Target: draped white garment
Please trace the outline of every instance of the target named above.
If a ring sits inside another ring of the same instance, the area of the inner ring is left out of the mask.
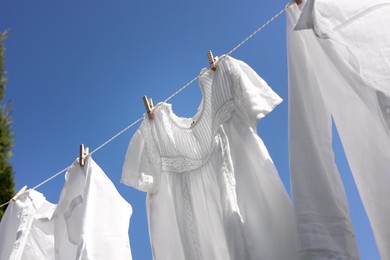
[[[11,201],[0,223],[0,260],[54,260],[54,227],[52,219],[53,213],[55,209],[55,205],[47,202],[42,194],[34,190],[29,190],[18,197],[16,201]]]
[[[180,118],[173,113],[171,105],[163,103],[158,104],[154,112],[154,119],[150,120],[146,118],[130,142],[123,168],[122,182],[148,193],[147,199],[148,221],[154,259],[159,260],[173,259],[178,260],[185,259],[189,260],[210,259],[216,260],[243,259],[292,260],[297,258],[297,233],[291,203],[264,144],[257,134],[256,123],[283,100],[245,63],[224,55],[218,62],[216,72],[205,68],[199,80],[202,93],[202,102],[196,115],[192,118]]]
[[[308,0],[301,13],[297,6],[292,6],[288,12],[287,32],[289,63],[289,147],[293,196],[303,248],[303,252],[307,259],[357,259],[358,255],[343,187],[333,160],[333,154],[331,144],[331,115],[334,120],[342,142],[354,178],[372,227],[382,259],[390,259],[390,188],[390,14],[390,0]]]
[[[89,155],[85,160],[85,164],[82,168],[77,161],[71,166],[66,174],[66,181],[62,190],[59,202],[55,211],[55,260],[105,260],[109,259],[122,260],[132,260],[128,232],[132,210],[131,205],[124,200],[116,189],[114,185],[92,158]]]

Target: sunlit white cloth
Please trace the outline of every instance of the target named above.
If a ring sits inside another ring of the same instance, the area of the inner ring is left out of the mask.
[[[256,123],[283,100],[245,63],[224,55],[218,62],[216,71],[204,68],[199,79],[202,95],[202,102],[196,115],[192,118],[179,118],[173,112],[170,104],[159,103],[154,111],[154,119],[150,120],[146,117],[129,144],[123,169],[122,182],[148,193],[147,199],[148,221],[154,259],[158,260],[173,259],[211,259],[216,260],[243,259],[292,260],[297,258],[297,232],[291,203],[265,146],[257,134]]]
[[[390,205],[387,200],[390,196],[390,68],[390,1],[386,0],[311,0],[306,2],[302,11],[295,5],[288,10],[287,41],[289,57],[289,115],[290,159],[294,205],[297,209],[297,217],[305,255],[310,259],[358,259],[358,254],[343,187],[334,164],[331,142],[331,116],[333,118],[339,134],[354,178],[372,227],[382,259],[390,259]]]
[[[105,260],[109,259],[122,260],[131,260],[132,258],[128,233],[130,219],[132,212],[132,207],[120,195],[111,181],[89,155],[85,160],[85,164],[82,168],[77,161],[72,165],[66,174],[66,181],[62,190],[59,202],[55,212],[55,260],[69,260],[73,259],[82,260]]]
[[[11,201],[0,223],[0,259],[9,260],[54,260],[54,228],[52,216],[55,209],[55,205],[48,202],[42,194],[34,190],[29,190],[18,197],[16,201]]]

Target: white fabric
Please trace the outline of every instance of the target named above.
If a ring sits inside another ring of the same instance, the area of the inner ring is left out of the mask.
[[[337,255],[345,254],[345,259],[357,259],[357,254],[343,189],[335,169],[331,144],[331,114],[334,120],[356,183],[371,224],[382,259],[390,259],[390,204],[386,201],[390,196],[390,190],[388,186],[390,182],[390,51],[390,1],[386,0],[365,1],[361,0],[311,0],[306,3],[295,29],[311,28],[314,30],[292,31],[300,11],[295,5],[288,12],[289,83],[290,93],[290,157],[294,203],[297,207],[297,214],[304,247],[308,250],[315,249],[326,251],[336,251]],[[339,232],[333,232],[333,228],[329,229],[328,217],[334,218],[339,224]],[[312,215],[313,219],[305,219],[308,214]],[[324,229],[317,230],[322,224]]]
[[[343,186],[335,163],[332,151],[332,126],[331,115],[326,106],[319,90],[317,75],[312,72],[315,63],[311,57],[306,55],[318,49],[318,45],[305,42],[303,37],[313,32],[293,32],[291,27],[295,25],[299,12],[295,6],[288,13],[287,38],[289,69],[289,153],[292,193],[297,215],[298,227],[301,237],[303,259],[358,259],[358,253],[354,233],[349,215],[349,209]]]
[[[265,146],[256,131],[256,123],[283,100],[246,64],[230,57],[225,56],[219,60],[215,73],[208,68],[199,80],[203,98],[197,114],[192,118],[181,118],[172,113],[171,104],[160,103],[155,110],[153,120],[145,119],[133,137],[129,145],[123,169],[122,182],[148,193],[147,202],[149,227],[154,259],[158,260],[173,259],[211,259],[215,260],[244,259],[296,259],[297,251],[297,232],[291,203]]]
[[[51,218],[56,206],[48,202],[42,194],[34,190],[30,190],[20,195],[15,202],[11,201],[4,215],[0,224],[0,259],[19,260],[54,260],[54,227]]]
[[[98,165],[88,156],[83,167],[76,162],[72,165],[66,175],[66,181],[61,193],[60,199],[55,214],[55,252],[56,260],[90,260],[105,259],[127,260],[132,259],[128,233],[130,217],[132,213],[132,208],[120,195],[113,184]]]

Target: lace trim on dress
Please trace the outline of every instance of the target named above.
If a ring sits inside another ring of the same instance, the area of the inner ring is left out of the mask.
[[[153,178],[154,186],[155,188],[159,187],[160,177],[159,175],[161,167],[161,162],[160,155],[158,152],[156,144],[155,144],[150,124],[149,119],[146,118],[140,127],[141,131],[144,136],[145,140],[145,148],[150,162],[152,166],[154,175]]]
[[[172,158],[162,157],[161,160],[161,165],[162,171],[177,172],[184,172],[197,169],[203,165],[203,160],[199,160],[182,157],[178,157]]]
[[[215,136],[217,131],[217,128],[222,124],[229,119],[233,110],[235,109],[233,99],[229,100],[217,111],[217,112],[215,116],[215,120],[213,120],[213,124],[212,129],[213,136]]]
[[[231,91],[233,94],[233,98],[234,102],[238,109],[244,117],[248,120],[249,120],[248,116],[246,112],[245,104],[243,96],[243,88],[241,82],[241,76],[236,67],[237,65],[229,60],[226,61],[229,63],[230,70],[230,74],[229,75],[232,83],[230,87],[231,87]]]
[[[191,193],[190,194],[189,181],[190,183],[189,177],[189,173],[180,175],[181,184],[182,190],[182,194],[184,202],[184,206],[185,210],[184,215],[185,220],[184,222],[185,228],[181,230],[187,238],[181,241],[187,246],[184,246],[186,258],[190,260],[195,260],[202,259],[201,255],[199,242],[198,240],[199,238],[195,219]]]

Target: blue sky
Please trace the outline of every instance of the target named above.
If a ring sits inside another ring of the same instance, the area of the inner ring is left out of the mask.
[[[13,161],[17,190],[24,185],[32,187],[69,165],[77,158],[79,145],[83,143],[92,150],[137,119],[145,112],[141,97],[146,94],[156,103],[165,99],[199,73],[202,68],[208,65],[206,51],[211,49],[216,56],[226,53],[286,5],[287,1],[244,0],[240,1],[179,1],[175,0],[159,1],[104,1],[98,0],[70,1],[1,1],[0,30],[9,29],[9,38],[6,42],[6,66],[8,81],[5,100],[11,100],[13,104],[13,130],[16,134]],[[285,101],[258,124],[258,131],[268,148],[287,190],[290,191],[289,182],[287,135],[287,109],[288,97],[285,28],[285,15],[282,15],[238,50],[231,56],[244,61],[257,71]],[[130,230],[133,259],[151,259],[145,207],[145,194],[119,183],[127,145],[138,124],[92,156],[111,179],[121,194],[133,207]],[[346,188],[351,214],[358,240],[361,259],[375,260],[379,258],[372,233],[336,133],[335,134],[335,157]],[[201,99],[198,84],[194,83],[170,101],[177,115],[189,117],[195,113]],[[53,203],[57,203],[64,181],[64,174],[38,189]]]

